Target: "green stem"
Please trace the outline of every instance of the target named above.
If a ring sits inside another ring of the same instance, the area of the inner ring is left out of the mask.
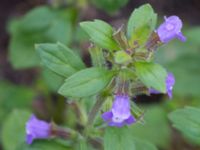
[[[63,128],[58,126],[54,124],[52,124],[52,126],[51,135],[54,136],[64,139],[68,140],[69,139],[76,139],[82,136],[76,131],[70,128]]]
[[[93,125],[95,118],[100,110],[105,100],[102,96],[103,95],[99,95],[98,97],[97,95],[97,100],[93,107],[89,113],[88,117],[87,128],[89,128]]]

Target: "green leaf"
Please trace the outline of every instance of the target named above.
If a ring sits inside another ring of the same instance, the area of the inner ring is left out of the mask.
[[[92,42],[93,42],[99,46],[100,47],[109,50],[118,50],[120,49],[117,43],[113,38],[113,30],[111,26],[105,22],[100,20],[95,20],[93,21],[89,21],[81,22],[80,25],[85,32],[90,36]]]
[[[25,86],[10,84],[12,83],[0,81],[0,106],[6,107],[7,109],[19,107],[26,107],[28,106],[35,95],[34,91],[31,89]]]
[[[133,136],[135,134],[131,134],[129,130],[131,129],[125,127],[121,128],[110,127],[106,129],[104,137],[104,146],[105,150],[157,150],[155,146],[148,142],[144,141],[138,139]]]
[[[28,111],[18,110],[14,110],[11,114],[10,113],[4,122],[2,132],[2,140],[3,146],[5,150],[16,150],[16,149],[20,144],[24,143],[25,139],[25,124],[26,122],[29,118],[31,114],[32,113],[26,112]]]
[[[52,21],[52,19],[54,19],[56,14],[48,7],[44,6],[40,6],[42,7],[37,7],[31,10],[22,18],[21,23],[21,29],[22,27],[24,31],[32,32],[40,30],[43,30],[49,26]]]
[[[99,92],[108,85],[112,78],[113,77],[113,73],[109,71],[102,68],[89,68],[80,71],[74,74],[65,80],[65,82],[59,90],[58,92],[62,95],[63,95],[67,97],[85,97],[89,96],[94,95]]]
[[[85,66],[81,59],[72,51],[74,50],[72,50],[60,43],[56,43],[58,44],[38,44],[36,45],[36,49],[40,57],[43,64],[51,70],[62,76],[67,77],[84,68],[85,68]]]
[[[45,85],[48,85],[45,87],[52,91],[54,92],[58,92],[57,91],[64,81],[65,78],[55,73],[47,68],[42,68],[41,77],[40,81],[43,82],[45,82]]]
[[[165,93],[166,91],[166,85],[165,80],[166,82],[167,73],[166,71],[161,65],[149,62],[136,62],[135,65],[136,73],[140,80],[149,88],[153,88],[161,92]]]
[[[71,39],[73,31],[72,27],[72,23],[69,21],[65,19],[59,18],[61,19],[57,18],[57,20],[51,24],[50,28],[46,31],[45,36],[45,37],[51,41],[56,42],[58,41],[62,43],[67,44],[71,43]]]
[[[39,64],[39,58],[36,54],[34,50],[34,46],[35,42],[43,41],[42,38],[42,36],[34,34],[32,35],[28,34],[24,34],[20,31],[18,27],[14,29],[17,31],[14,31],[11,35],[11,40],[9,44],[9,60],[14,68],[16,69],[20,69],[27,68],[35,66]]]
[[[77,26],[76,29],[76,31],[73,36],[74,36],[74,38],[75,42],[79,43],[83,43],[87,41],[89,38],[88,34],[79,26]]]
[[[123,127],[125,128],[119,128],[121,129],[114,127],[108,127],[105,132],[104,139],[104,146],[105,150],[136,150],[136,148],[134,142],[130,133],[127,128]]]
[[[151,33],[155,28],[157,19],[157,15],[155,14],[153,9],[152,9],[151,5],[147,4],[143,5],[137,9],[134,10],[129,19],[127,29],[127,34],[130,39],[130,45],[134,43],[135,40],[141,47],[146,42],[149,37]]]
[[[41,7],[33,9],[29,12],[23,17],[20,19],[14,21],[10,21],[8,28],[9,31],[11,36],[11,40],[9,44],[9,57],[10,61],[14,68],[19,69],[34,67],[39,65],[39,58],[34,49],[34,44],[37,43],[62,42],[65,44],[69,44],[71,41],[72,31],[72,21],[71,21],[69,16],[66,12],[68,11],[66,10],[62,11],[54,9],[51,9],[47,7]]]
[[[78,141],[75,149],[80,150],[94,150],[89,144],[86,139],[79,139],[79,143]]]
[[[0,82],[0,122],[2,122],[5,118],[6,115],[15,108],[26,108],[30,106],[33,99],[35,95],[34,91],[26,86],[14,85],[8,82],[3,81],[5,82]]]
[[[200,109],[198,108],[190,107],[186,107],[182,109],[179,109],[169,114],[169,118],[172,122],[174,127],[183,133],[183,135],[193,143],[200,145],[200,117],[199,119]]]
[[[156,146],[151,143],[144,140],[139,139],[135,138],[133,139],[134,141],[134,145],[135,143],[136,150],[157,150],[157,148],[155,147]]]
[[[108,13],[113,13],[119,10],[119,9],[127,4],[129,0],[92,0],[92,2],[96,7],[105,11]]]
[[[29,145],[25,143],[22,144],[18,146],[16,150],[72,150],[71,148],[67,148],[67,147],[53,140],[36,140],[38,141],[34,141],[33,144]]]
[[[149,141],[150,142],[163,149],[167,149],[170,143],[171,134],[171,130],[167,119],[167,114],[163,108],[159,105],[153,105],[151,106],[145,107],[142,109],[147,111],[146,112],[144,115],[144,124],[136,123],[136,124],[131,126],[129,131],[134,137]],[[159,133],[158,131],[159,128]],[[140,150],[139,148],[138,150]]]
[[[171,73],[172,71],[176,78],[176,83],[173,90],[174,94],[178,95],[182,95],[186,96],[190,95],[198,97],[200,96],[199,88],[200,82],[200,77],[199,79],[200,71],[199,67],[200,59],[200,53],[198,54],[193,54],[182,56],[178,58],[174,61],[168,64],[166,67],[170,69]],[[186,85],[188,86],[185,86]],[[189,87],[191,88],[188,88]]]

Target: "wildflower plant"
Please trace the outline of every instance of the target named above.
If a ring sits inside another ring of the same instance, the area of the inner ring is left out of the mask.
[[[121,147],[128,150],[134,145],[137,150],[136,143],[138,142],[128,131],[128,127],[142,121],[142,117],[144,113],[134,102],[133,98],[141,94],[149,95],[152,93],[166,93],[171,99],[173,86],[175,83],[175,79],[172,73],[168,73],[168,71],[159,64],[154,62],[154,57],[158,47],[166,44],[176,38],[184,42],[186,39],[181,31],[182,26],[182,22],[178,16],[165,17],[165,21],[156,29],[157,15],[149,4],[146,4],[133,11],[126,26],[121,26],[118,30],[102,20],[86,21],[80,23],[81,28],[90,36],[91,45],[88,50],[90,54],[92,62],[92,66],[87,68],[82,59],[70,48],[60,43],[52,43],[36,44],[36,49],[41,59],[42,64],[59,75],[65,78],[65,80],[57,92],[64,96],[68,100],[72,101],[80,106],[81,118],[82,118],[80,123],[83,127],[83,131],[79,132],[72,129],[68,130],[63,130],[63,132],[69,132],[69,136],[74,135],[73,137],[86,143],[79,142],[81,148],[87,146],[87,141],[92,140],[99,142],[98,138],[101,140],[105,130],[104,143],[105,150],[113,149],[117,150]],[[53,132],[49,130],[54,130],[54,137],[59,136],[60,132],[56,132],[59,128],[51,128],[50,123],[41,122],[35,118],[39,123],[34,125],[35,122],[31,119],[27,123],[27,130],[28,144],[31,144],[33,139],[42,138],[51,138],[44,132],[48,129],[48,133]],[[93,100],[94,103],[90,110],[85,110],[84,103],[85,99]],[[115,136],[122,136],[125,138],[120,140]],[[29,137],[30,133],[33,137],[30,141]],[[44,129],[45,131],[34,131]]]

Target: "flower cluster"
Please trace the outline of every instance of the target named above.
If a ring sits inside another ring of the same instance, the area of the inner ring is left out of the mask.
[[[122,93],[124,94],[115,95],[114,101],[111,110],[102,114],[102,117],[105,122],[110,126],[122,127],[123,126],[132,124],[136,122],[136,120],[132,114],[131,115],[130,98],[127,92],[126,94]],[[183,35],[181,31],[182,26],[182,22],[179,17],[175,16],[171,16],[167,18],[165,16],[165,22],[161,24],[155,32],[155,33],[158,38],[157,40],[164,44],[165,44],[172,40],[176,38],[183,42],[187,40],[186,39]],[[175,83],[175,79],[172,73],[168,73],[167,77],[166,78],[166,92],[171,100],[172,97],[172,93],[173,87]],[[161,92],[152,88],[150,90],[149,88],[149,93],[154,94],[158,94]],[[151,42],[150,45],[154,47],[157,42],[155,42],[154,40],[153,46]],[[149,41],[150,40],[155,37],[150,37]]]

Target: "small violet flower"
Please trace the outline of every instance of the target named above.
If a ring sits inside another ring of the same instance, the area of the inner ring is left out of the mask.
[[[112,126],[121,127],[125,125],[129,125],[135,122],[136,121],[134,117],[131,114],[130,107],[130,103],[129,96],[125,95],[116,95],[113,103],[112,108],[111,110],[102,114],[102,117],[105,122],[107,122],[109,126]]]
[[[170,99],[172,98],[172,93],[173,87],[175,83],[175,79],[172,73],[168,73],[166,80],[166,87],[167,93]],[[159,94],[160,92],[154,89],[150,89],[149,92],[152,94]]]
[[[45,139],[50,137],[51,124],[44,121],[40,120],[34,115],[32,115],[26,124],[26,140],[27,144],[32,144],[33,140],[36,139]]]
[[[167,18],[165,16],[165,22],[160,25],[157,30],[158,31],[156,31],[161,41],[161,42],[166,43],[167,43],[171,40],[175,38],[177,38],[181,41],[183,42],[186,41],[186,37],[181,33],[182,23],[182,22],[178,16],[171,16]]]

